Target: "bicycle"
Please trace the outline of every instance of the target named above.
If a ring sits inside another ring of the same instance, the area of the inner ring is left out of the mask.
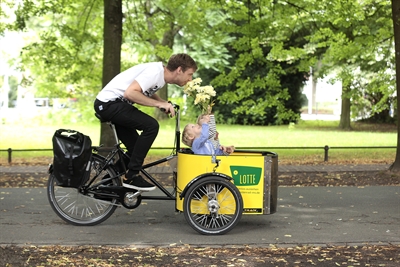
[[[277,189],[277,178],[270,175],[270,181],[263,186],[268,186],[267,200],[263,199],[263,207],[245,207],[242,195],[235,183],[236,179],[229,176],[226,171],[216,172],[221,167],[219,158],[201,155],[193,155],[189,149],[180,149],[180,109],[179,105],[173,105],[175,109],[175,138],[174,147],[171,155],[147,164],[142,167],[141,172],[147,178],[162,192],[164,196],[147,196],[144,192],[128,188],[122,186],[122,178],[125,174],[129,157],[121,146],[113,123],[104,121],[97,113],[96,115],[101,121],[108,123],[112,130],[116,143],[111,151],[105,156],[100,155],[101,146],[93,146],[91,159],[86,172],[85,182],[78,188],[59,187],[50,167],[47,194],[50,205],[56,214],[67,223],[79,226],[91,226],[99,224],[108,219],[118,207],[122,206],[128,209],[134,209],[141,204],[142,199],[163,200],[176,200],[176,211],[183,212],[186,220],[191,227],[198,232],[206,235],[225,234],[235,227],[242,216],[243,212],[253,214],[272,214],[276,211]],[[173,172],[173,189],[168,189],[161,184],[146,169],[172,160],[177,159],[178,170]],[[269,163],[274,162],[275,175],[277,171],[277,154],[270,152],[237,151],[233,153],[240,157],[259,158],[270,157]],[[202,168],[190,168],[191,162],[201,163]]]

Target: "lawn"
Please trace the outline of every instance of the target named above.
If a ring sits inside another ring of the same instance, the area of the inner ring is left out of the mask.
[[[381,126],[361,124],[353,124],[354,131],[341,131],[337,129],[338,121],[302,121],[296,125],[272,126],[216,125],[220,135],[221,144],[234,145],[238,148],[257,148],[278,153],[281,161],[306,161],[310,163],[324,161],[324,147],[329,145],[329,161],[337,160],[350,162],[355,159],[362,159],[368,161],[390,162],[394,160],[396,150],[392,148],[374,148],[378,147],[391,147],[396,146],[397,140],[396,126]],[[51,140],[54,133],[57,129],[73,129],[90,136],[94,145],[99,144],[100,134],[100,124],[96,122],[86,123],[79,122],[75,123],[48,123],[44,121],[36,122],[32,120],[27,122],[3,122],[0,126],[0,150],[13,149],[51,149],[52,145]],[[169,148],[173,146],[174,136],[174,119],[161,122],[159,135],[153,144],[153,148]],[[13,157],[24,157],[51,156],[51,151],[45,152],[25,152],[13,151]],[[171,150],[159,149],[151,149],[150,155],[160,155],[169,154]],[[3,160],[7,158],[7,152],[1,151],[0,156]],[[186,123],[181,122],[181,131]],[[356,149],[356,147],[371,147],[363,149]]]

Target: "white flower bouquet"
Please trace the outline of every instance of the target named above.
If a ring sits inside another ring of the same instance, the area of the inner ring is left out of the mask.
[[[207,86],[201,86],[202,79],[201,78],[197,78],[193,80],[188,82],[184,87],[184,93],[189,96],[194,98],[194,105],[200,107],[202,114],[211,114],[212,107],[214,104],[213,97],[215,97],[216,93],[213,87],[209,85]]]

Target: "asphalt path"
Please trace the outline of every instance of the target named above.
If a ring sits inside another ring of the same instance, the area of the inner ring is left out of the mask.
[[[186,223],[184,214],[175,212],[175,200],[143,200],[141,205],[132,211],[121,207],[106,221],[99,225],[86,227],[69,225],[54,213],[48,202],[45,188],[0,188],[0,245],[84,245],[153,246],[189,245],[196,246],[240,246],[247,245],[268,246],[272,244],[283,246],[308,245],[391,244],[400,244],[400,187],[392,186],[370,186],[366,187],[278,187],[278,211],[271,215],[244,215],[236,227],[226,235],[208,236],[199,234]]]

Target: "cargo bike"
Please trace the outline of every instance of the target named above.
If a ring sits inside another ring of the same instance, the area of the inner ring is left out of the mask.
[[[236,151],[228,156],[194,155],[189,148],[180,148],[180,109],[178,105],[174,105],[176,113],[175,136],[175,144],[171,155],[147,164],[142,167],[141,174],[153,183],[159,189],[150,193],[123,187],[122,181],[129,157],[121,146],[114,125],[108,121],[117,144],[105,154],[101,147],[93,146],[90,160],[86,167],[84,179],[79,186],[72,187],[60,186],[50,164],[47,191],[49,203],[56,214],[65,221],[71,224],[81,226],[92,226],[103,222],[109,218],[118,207],[124,207],[130,210],[138,207],[143,199],[156,200],[174,200],[176,211],[183,213],[188,224],[199,233],[207,235],[225,234],[236,226],[243,214],[250,215],[262,215],[275,213],[277,206],[277,189],[278,155],[272,152],[264,151]],[[162,164],[170,164],[173,188],[164,186],[148,171],[153,167]],[[98,114],[95,115],[104,123]]]

